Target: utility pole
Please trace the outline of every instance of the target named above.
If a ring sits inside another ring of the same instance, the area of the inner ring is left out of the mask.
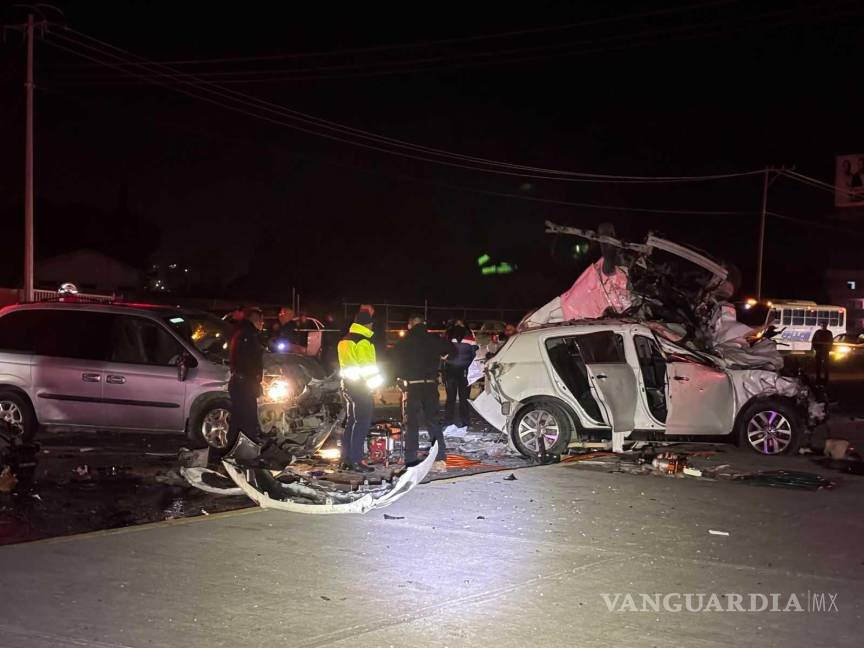
[[[757,263],[757,284],[756,299],[762,301],[763,277],[763,268],[764,248],[766,227],[768,191],[769,183],[770,168],[766,168],[764,172],[763,193],[760,227]]]
[[[34,293],[34,248],[33,225],[34,197],[33,159],[34,155],[33,146],[33,135],[34,103],[33,91],[34,87],[33,72],[34,38],[34,16],[31,12],[28,16],[27,25],[27,75],[25,84],[26,92],[26,123],[25,146],[25,230],[24,253],[24,301],[33,301]]]

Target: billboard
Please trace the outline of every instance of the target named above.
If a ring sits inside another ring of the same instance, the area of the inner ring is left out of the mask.
[[[835,207],[864,207],[864,153],[837,156],[835,164]]]

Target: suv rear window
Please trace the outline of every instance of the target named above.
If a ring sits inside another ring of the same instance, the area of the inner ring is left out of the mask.
[[[40,319],[41,311],[22,310],[11,312],[0,318],[0,351],[19,353],[33,353],[33,332],[36,322]]]
[[[108,335],[112,318],[111,314],[86,311],[50,309],[28,309],[9,313],[0,319],[0,349],[10,351],[48,356],[92,360],[106,360],[108,356]]]

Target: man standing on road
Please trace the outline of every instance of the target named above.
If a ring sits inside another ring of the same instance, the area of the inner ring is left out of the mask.
[[[455,347],[453,352],[447,357],[444,367],[444,378],[447,397],[444,422],[445,427],[455,426],[464,435],[469,424],[469,411],[468,398],[470,390],[467,379],[468,368],[475,358],[478,347],[470,331],[461,322],[457,322],[447,330],[447,338]],[[460,425],[456,426],[456,402],[458,397],[459,404],[458,417]]]
[[[277,320],[273,325],[270,332],[271,348],[277,351],[288,351],[295,342],[295,332],[297,327],[294,321],[295,313],[292,308],[282,306],[277,314]]]
[[[820,322],[820,329],[813,335],[812,342],[812,347],[815,355],[816,375],[816,381],[827,385],[829,381],[829,361],[830,353],[833,343],[833,335],[827,328],[827,322]]]
[[[446,340],[427,331],[426,324],[420,315],[412,315],[408,322],[408,333],[404,340],[397,346],[394,352],[396,375],[402,380],[406,398],[405,408],[406,416],[404,436],[406,466],[418,464],[419,422],[422,413],[432,443],[438,442],[437,454],[433,470],[446,473],[446,450],[444,437],[438,420],[439,408],[438,375],[441,359],[454,351],[453,345]]]
[[[346,403],[347,416],[342,445],[342,468],[349,471],[360,472],[372,472],[372,468],[362,462],[365,443],[371,423],[374,405],[373,398],[374,392],[383,385],[383,378],[377,366],[375,348],[372,343],[373,331],[372,315],[362,310],[357,313],[348,333],[338,344],[338,356],[344,396]]]
[[[255,463],[260,452],[261,442],[259,424],[257,399],[261,392],[261,384],[263,376],[263,347],[260,334],[264,323],[262,311],[258,308],[247,308],[244,313],[244,318],[239,322],[230,342],[230,350],[229,359],[231,375],[228,387],[231,404],[231,414],[228,437],[236,442],[228,456],[233,456],[240,463]],[[245,448],[241,441],[240,432],[258,448]]]

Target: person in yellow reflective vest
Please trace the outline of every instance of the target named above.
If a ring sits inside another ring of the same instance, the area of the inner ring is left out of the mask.
[[[382,386],[384,381],[377,364],[375,348],[371,339],[373,335],[373,318],[367,310],[361,310],[355,317],[348,333],[338,344],[338,356],[344,396],[346,404],[347,419],[342,444],[342,469],[357,472],[370,472],[374,470],[362,461],[365,443],[371,423],[374,405],[373,400],[373,393]]]

